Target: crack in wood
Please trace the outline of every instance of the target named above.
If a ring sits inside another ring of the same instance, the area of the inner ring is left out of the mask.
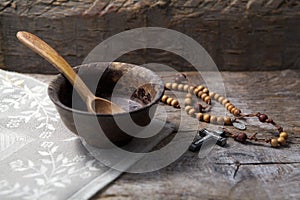
[[[247,166],[252,165],[277,165],[294,164],[300,164],[300,161],[286,162],[275,162],[271,161],[267,162],[242,162],[236,161],[232,163],[215,163],[213,164],[220,165],[235,165],[236,167],[236,168],[233,174],[233,178],[235,178],[239,169],[240,169],[240,166],[245,165],[249,165]]]

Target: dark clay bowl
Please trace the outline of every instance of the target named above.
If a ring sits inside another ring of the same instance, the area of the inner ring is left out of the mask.
[[[78,66],[74,69],[93,93],[97,96],[107,98],[120,105],[127,111],[123,113],[111,114],[94,114],[87,111],[86,106],[67,79],[62,75],[58,75],[49,85],[48,90],[48,94],[50,98],[55,105],[63,122],[69,130],[80,136],[90,145],[101,148],[109,148],[115,145],[120,146],[127,144],[133,137],[138,135],[151,121],[156,109],[157,104],[164,92],[164,86],[162,81],[155,73],[148,69],[130,64],[113,62],[111,63],[106,63],[95,63]]]

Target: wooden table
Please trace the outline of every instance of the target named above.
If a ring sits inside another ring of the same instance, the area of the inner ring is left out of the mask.
[[[260,112],[265,113],[284,128],[289,134],[287,146],[280,148],[271,148],[269,144],[258,145],[254,143],[242,144],[228,138],[228,145],[223,148],[216,145],[206,158],[199,158],[198,154],[187,151],[178,160],[167,167],[155,172],[140,174],[134,174],[124,173],[119,179],[97,194],[91,199],[192,199],[300,199],[300,182],[300,70],[283,70],[285,71],[251,72],[221,72],[227,98],[244,112]],[[275,131],[272,126],[260,123],[256,120],[246,120],[248,135],[257,132],[259,137],[272,137]],[[175,120],[180,111],[173,108],[167,107],[170,121]],[[187,74],[192,83],[202,83],[201,78],[197,77],[194,71]],[[48,82],[53,76],[37,75],[31,75],[37,78]],[[212,75],[212,72],[202,72],[203,77]],[[206,123],[200,123],[199,127],[204,127]],[[171,73],[161,73],[162,77]],[[171,77],[164,77],[167,82]],[[228,127],[229,130],[236,131],[232,128]]]

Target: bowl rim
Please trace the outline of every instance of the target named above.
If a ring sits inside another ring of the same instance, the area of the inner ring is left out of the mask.
[[[57,106],[67,111],[73,112],[84,115],[93,116],[109,117],[127,115],[133,113],[140,112],[148,108],[149,108],[155,104],[160,100],[164,93],[164,86],[163,82],[159,76],[153,71],[145,67],[129,63],[119,62],[94,62],[92,63],[82,64],[74,67],[74,69],[78,69],[85,66],[90,65],[96,65],[100,63],[107,64],[107,66],[109,66],[113,63],[117,63],[130,65],[136,67],[142,68],[149,71],[149,73],[151,73],[156,77],[159,82],[154,84],[159,85],[160,85],[162,89],[157,91],[159,92],[156,94],[154,99],[148,104],[132,111],[119,113],[111,114],[93,113],[86,111],[75,109],[67,106],[62,103],[59,99],[57,92],[54,91],[55,85],[54,87],[55,81],[56,81],[61,77],[65,78],[68,81],[64,76],[62,73],[57,74],[54,79],[51,80],[48,86],[48,96],[53,103]]]

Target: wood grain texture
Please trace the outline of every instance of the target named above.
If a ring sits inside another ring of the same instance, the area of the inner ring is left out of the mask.
[[[40,73],[55,73],[51,66],[31,52],[20,45],[15,36],[17,31],[24,30],[34,33],[49,43],[73,66],[81,64],[86,55],[98,44],[109,37],[126,30],[141,27],[149,27],[154,26],[168,28],[179,31],[191,37],[203,46],[212,57],[221,70],[257,70],[292,69],[299,68],[300,31],[299,27],[300,15],[300,3],[296,0],[248,0],[244,1],[190,0],[186,1],[174,0],[162,0],[158,1],[146,0],[137,1],[133,0],[80,0],[76,1],[66,0],[34,0],[30,1],[18,0],[0,0],[0,64],[1,68],[23,72]],[[151,50],[133,52],[117,60],[137,64],[141,64],[154,61],[169,65],[177,70],[186,71],[193,70],[193,67],[183,60],[167,52],[161,53]]]
[[[299,91],[300,85],[300,70],[283,70],[281,71],[259,72],[221,72],[227,97],[244,112],[264,112],[285,128],[290,135],[287,146],[282,148],[271,148],[269,144],[258,145],[249,143],[245,145],[228,138],[228,145],[224,148],[215,145],[207,157],[199,158],[198,153],[192,153],[188,151],[175,162],[163,169],[154,172],[142,174],[133,174],[125,173],[115,182],[111,184],[92,198],[93,200],[100,199],[110,200],[123,199],[245,199],[300,199],[300,193],[299,189],[300,179],[300,95]],[[246,132],[251,133],[258,132],[258,136],[273,137],[273,127],[259,123],[255,119],[246,121],[248,125]],[[166,105],[170,122],[177,124],[179,111]],[[188,72],[188,77],[192,83],[203,83],[203,79],[193,72]],[[216,77],[213,72],[201,72],[202,77]],[[36,78],[47,81],[53,76],[45,76],[37,75]],[[220,107],[216,104],[211,112],[219,112]],[[161,76],[169,75],[169,72],[160,72]],[[200,123],[199,127],[205,127],[206,123]],[[165,140],[161,145],[165,145],[169,140]],[[189,119],[187,119],[182,123],[188,123]],[[171,78],[165,77],[165,81]]]

